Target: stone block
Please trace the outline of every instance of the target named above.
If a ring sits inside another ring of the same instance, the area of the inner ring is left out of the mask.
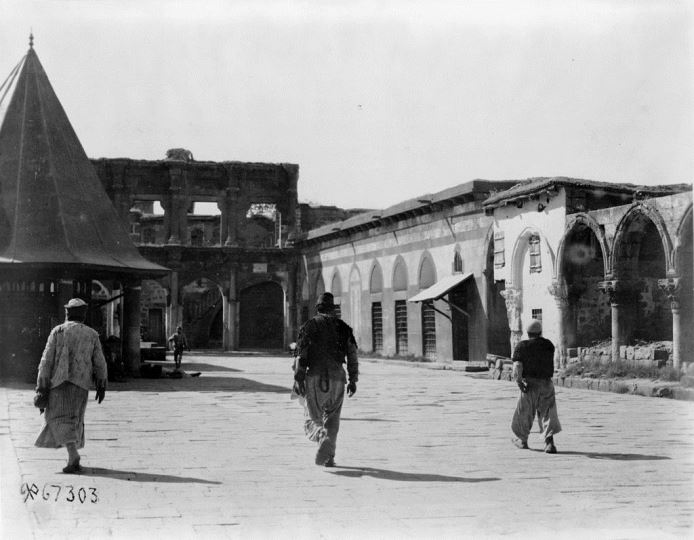
[[[626,359],[627,356],[626,355],[627,346],[623,345],[619,347],[619,352],[621,360],[622,359]]]
[[[649,360],[653,360],[653,349],[650,347],[634,347],[634,360],[638,361]]]
[[[627,346],[626,349],[626,360],[634,360],[634,347],[632,346]]]
[[[567,348],[567,355],[569,359],[577,358],[578,356],[578,349],[576,348]]]

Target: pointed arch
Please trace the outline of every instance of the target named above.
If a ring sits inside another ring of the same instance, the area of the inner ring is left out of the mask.
[[[675,273],[679,276],[684,274],[686,270],[690,269],[693,263],[692,259],[685,260],[686,255],[690,254],[692,249],[691,245],[693,232],[693,227],[692,223],[693,217],[693,207],[691,203],[684,213],[677,230],[675,253],[673,257],[674,269]]]
[[[543,246],[550,257],[549,265],[551,269],[552,278],[556,279],[556,256],[545,236],[537,229],[533,227],[526,227],[517,238],[513,248],[511,260],[511,282],[507,285],[510,287],[517,287],[522,281],[522,265],[524,256],[528,248],[528,242],[531,236],[535,236],[539,237],[541,245]]]
[[[406,291],[408,287],[408,277],[407,266],[402,256],[398,255],[394,263],[392,279],[392,289],[395,291]]]
[[[623,265],[620,265],[620,256],[624,253],[627,248],[627,235],[632,227],[638,220],[647,219],[654,225],[660,238],[665,259],[665,266],[666,274],[672,274],[675,272],[673,246],[664,221],[659,212],[644,201],[639,201],[632,204],[632,205],[622,218],[617,225],[611,255],[611,267],[613,275],[617,276],[620,272],[624,272]]]
[[[343,292],[342,281],[339,271],[340,270],[336,268],[333,272],[330,291],[334,297],[341,297]]]
[[[371,267],[369,283],[369,289],[370,293],[379,293],[383,291],[383,275],[381,267],[378,261],[374,260]]]
[[[583,213],[578,213],[568,216],[564,234],[561,238],[557,252],[557,257],[558,265],[556,273],[558,279],[563,279],[564,269],[562,262],[564,260],[567,244],[572,233],[577,229],[581,227],[586,227],[591,230],[597,240],[602,253],[604,276],[611,275],[611,260],[609,247],[605,235],[604,231],[596,221],[590,215]]]
[[[425,289],[436,283],[437,277],[436,269],[433,258],[429,252],[425,251],[422,255],[420,260],[417,277],[418,279],[418,285],[420,289]]]

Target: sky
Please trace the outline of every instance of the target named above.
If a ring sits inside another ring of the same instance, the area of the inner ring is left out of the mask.
[[[5,78],[27,50],[29,32],[34,32],[34,48],[89,158],[163,159],[168,148],[181,147],[191,150],[196,160],[295,163],[300,166],[299,201],[349,208],[380,208],[476,179],[521,179],[539,176],[560,176],[642,184],[691,183],[694,179],[694,2],[667,0],[534,0],[453,2],[436,0],[362,1],[316,1],[0,0],[0,81]]]

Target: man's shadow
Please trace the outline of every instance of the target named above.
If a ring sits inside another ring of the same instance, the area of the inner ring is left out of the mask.
[[[645,461],[668,460],[672,458],[671,457],[654,455],[629,453],[610,453],[592,452],[570,451],[559,450],[557,455],[568,455],[583,456],[593,459],[625,461]],[[535,452],[543,452],[543,449],[531,449]]]
[[[335,475],[353,478],[360,478],[366,476],[385,480],[419,482],[457,482],[472,483],[497,481],[502,479],[496,477],[478,478],[468,478],[433,474],[419,473],[408,473],[368,467],[356,467],[338,466],[333,470],[326,471]]]
[[[162,474],[143,473],[139,472],[117,470],[97,467],[83,467],[83,471],[79,476],[105,477],[120,480],[135,482],[175,483],[194,483],[220,485],[221,482],[189,477],[185,477]]]

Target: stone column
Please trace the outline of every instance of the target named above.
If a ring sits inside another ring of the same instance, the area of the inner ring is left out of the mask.
[[[554,280],[548,289],[556,302],[559,314],[558,337],[558,341],[556,349],[555,369],[565,368],[567,363],[567,348],[566,327],[568,322],[569,310],[569,304],[568,291],[566,285]]]
[[[296,265],[292,260],[288,265],[288,271],[287,292],[286,296],[287,300],[287,310],[286,308],[287,317],[285,347],[291,342],[296,340],[297,330],[297,288],[296,284],[297,278],[297,272]]]
[[[611,307],[611,325],[612,347],[612,361],[615,362],[619,360],[620,356],[620,346],[626,344],[625,339],[625,330],[624,311],[627,298],[627,289],[623,281],[615,279],[600,282],[598,286],[602,292],[609,295]]]
[[[297,229],[297,216],[298,200],[297,189],[299,170],[298,165],[292,164],[283,164],[282,166],[288,176],[287,199],[287,216],[282,218],[287,227],[288,232],[287,237],[287,243],[291,245],[294,241],[298,232]]]
[[[239,187],[233,187],[225,189],[225,195],[223,201],[217,203],[221,213],[220,236],[220,242],[226,247],[238,247],[237,230],[236,226],[238,210],[238,199]]]
[[[224,302],[223,322],[224,332],[224,346],[225,350],[236,350],[238,347],[238,332],[237,327],[238,323],[237,316],[238,305],[236,289],[237,270],[236,266],[232,266],[229,272],[229,285]]]
[[[505,300],[511,334],[511,354],[512,356],[516,346],[522,339],[522,325],[521,321],[522,301],[522,289],[508,288],[501,292],[501,294]]]
[[[168,224],[169,234],[167,244],[172,245],[179,245],[186,242],[187,238],[187,214],[189,201],[185,194],[185,171],[179,167],[171,167],[169,170],[170,183],[169,188],[169,192],[164,202],[164,210],[170,217],[164,222]]]
[[[126,369],[132,376],[139,376],[140,360],[140,312],[141,282],[138,280],[135,280],[124,283],[123,313],[122,338],[124,359],[123,358]]]
[[[658,285],[665,293],[671,303],[672,319],[672,343],[673,367],[679,370],[681,363],[681,338],[680,315],[680,308],[679,297],[681,282],[681,278],[672,277],[658,280]]]

